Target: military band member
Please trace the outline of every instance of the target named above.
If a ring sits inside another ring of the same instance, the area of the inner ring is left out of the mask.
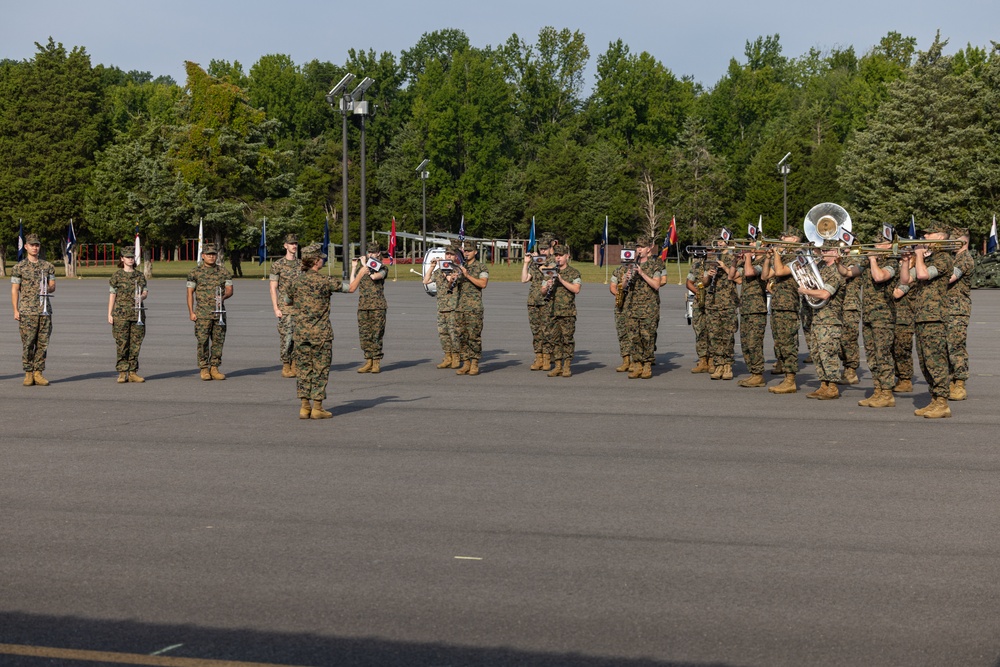
[[[145,381],[138,373],[138,357],[146,329],[145,322],[139,323],[140,309],[147,296],[147,280],[141,272],[135,270],[135,258],[133,248],[125,247],[121,252],[121,267],[110,278],[110,292],[108,306],[108,321],[112,326],[112,332],[116,342],[116,369],[118,373],[117,383],[131,382],[140,383]]]
[[[541,258],[552,257],[552,247],[549,242],[551,237],[544,234],[538,241],[536,251],[525,253],[521,274],[521,283],[530,283],[528,292],[527,303],[529,326],[531,332],[534,360],[530,367],[531,371],[542,370],[550,370],[552,361],[544,359],[544,352],[543,348],[550,306],[541,291],[541,284],[545,280],[539,268],[540,264],[535,258]]]
[[[898,260],[883,253],[877,254],[873,253],[864,258],[867,263],[858,281],[863,295],[862,308],[862,330],[866,359],[873,379],[874,391],[870,397],[860,400],[859,407],[886,408],[895,406],[895,399],[892,391],[895,381],[893,349],[895,330],[895,312],[896,301],[893,295],[899,264]],[[876,243],[876,249],[889,250],[891,242],[880,238],[880,242]]]
[[[627,328],[630,338],[630,358],[631,370],[627,377],[647,379],[652,377],[652,366],[655,355],[656,330],[659,320],[659,291],[662,277],[665,272],[664,264],[655,253],[654,241],[649,236],[641,236],[636,240],[637,263],[630,270],[634,272],[626,299],[628,314]]]
[[[221,365],[223,348],[227,330],[227,324],[224,311],[224,302],[233,296],[233,279],[231,273],[218,263],[218,253],[214,244],[205,244],[202,253],[202,264],[194,269],[187,277],[187,304],[190,320],[195,323],[195,332],[197,343],[197,359],[201,380],[225,380],[226,376],[218,370]]]
[[[616,372],[627,372],[631,370],[631,353],[630,349],[631,339],[628,329],[628,303],[627,294],[635,275],[634,271],[629,271],[635,266],[631,263],[623,263],[618,265],[612,274],[609,287],[611,294],[615,296],[614,315],[616,333],[619,344],[620,354],[622,358],[622,364],[615,368]],[[635,250],[635,244],[631,242],[623,244],[623,250]]]
[[[40,238],[31,232],[25,239],[26,257],[14,266],[11,276],[12,289],[11,296],[14,318],[19,324],[19,330],[22,343],[22,367],[25,373],[24,386],[49,386],[49,381],[42,375],[45,369],[47,350],[52,330],[51,303],[47,296],[55,291],[55,267],[50,262],[40,259]]]
[[[823,263],[819,268],[819,273],[822,283],[818,288],[798,287],[798,293],[815,301],[827,301],[817,309],[810,306],[811,314],[810,331],[807,338],[816,367],[817,375],[821,382],[820,388],[806,396],[822,400],[838,399],[840,395],[836,382],[842,377],[842,367],[840,357],[842,326],[841,318],[843,297],[843,279],[837,267],[841,249],[836,241],[824,241],[822,252]]]
[[[948,315],[947,292],[948,281],[953,274],[954,260],[950,253],[919,245],[914,249],[914,268],[900,277],[900,289],[907,290],[913,293],[913,309],[918,358],[923,375],[928,384],[932,401],[928,406],[915,410],[914,415],[932,419],[951,417],[951,411],[948,404],[949,388],[949,364],[947,334],[947,321]],[[948,238],[948,229],[943,223],[933,222],[927,225],[924,236],[925,240],[943,240]]]
[[[333,332],[330,317],[330,297],[335,292],[349,292],[349,287],[340,280],[320,273],[326,257],[318,243],[303,248],[301,264],[302,272],[288,287],[285,296],[286,303],[294,308],[295,316],[293,323],[293,354],[297,370],[296,393],[301,402],[299,413],[299,419],[328,419],[333,414],[322,407],[326,394],[332,357]]]
[[[913,300],[908,287],[904,290],[899,288],[900,279],[897,279],[893,295],[896,301],[893,352],[896,380],[896,384],[893,388],[893,393],[907,393],[912,391],[914,334],[914,317]],[[904,254],[900,261],[899,270],[899,277],[910,273],[914,265],[913,252]]]
[[[737,280],[742,284],[739,299],[739,326],[741,347],[745,362],[751,375],[739,381],[738,386],[751,388],[767,386],[763,376],[764,368],[764,337],[767,320],[767,299],[765,282],[762,278],[765,262],[765,252],[743,252],[743,260],[738,270]]]
[[[705,286],[702,277],[705,272],[706,258],[702,256],[694,256],[691,262],[689,272],[686,279],[686,287],[693,297],[691,324],[695,335],[695,344],[698,361],[691,371],[693,373],[710,373],[709,364],[708,333],[706,325],[705,312]]]
[[[277,328],[279,335],[279,355],[282,366],[281,377],[292,378],[296,377],[292,353],[293,315],[285,300],[285,295],[289,286],[298,276],[301,271],[297,256],[298,250],[298,243],[296,234],[287,234],[284,240],[284,256],[272,262],[270,274],[270,293],[273,311],[277,321]]]
[[[768,388],[769,393],[782,394],[797,393],[796,377],[798,368],[799,335],[801,298],[789,264],[795,260],[796,254],[794,250],[784,250],[776,246],[770,253],[771,265],[762,277],[767,282],[771,294],[770,321],[776,366],[784,376],[780,384]],[[801,243],[801,236],[793,232],[787,232],[780,237],[784,243]]]
[[[732,366],[734,361],[735,339],[738,325],[737,302],[737,278],[738,260],[735,254],[723,248],[727,247],[724,241],[717,239],[716,246],[722,252],[714,257],[714,264],[709,262],[706,293],[706,309],[708,313],[709,339],[709,349],[714,370],[710,376],[713,380],[733,380]]]
[[[357,373],[380,373],[380,366],[383,355],[383,341],[385,332],[387,304],[384,293],[384,286],[388,271],[386,265],[380,262],[381,250],[377,242],[371,241],[366,248],[367,256],[364,261],[359,257],[352,267],[349,292],[359,291],[358,309],[357,313],[360,344],[365,360],[365,364],[357,369]],[[378,261],[382,266],[378,270],[372,271],[367,264]]]
[[[456,374],[474,376],[480,374],[479,363],[482,352],[482,334],[484,319],[484,309],[482,292],[488,285],[489,273],[485,265],[476,259],[477,251],[475,245],[467,243],[464,249],[460,246],[457,250],[461,251],[464,259],[459,266],[461,276],[457,309],[458,331],[461,365]]]
[[[859,383],[857,371],[860,365],[860,350],[858,342],[859,328],[861,321],[862,282],[857,279],[861,274],[865,264],[859,256],[849,256],[837,264],[838,270],[845,281],[842,320],[841,359],[844,372],[842,379],[838,383],[852,385]]]
[[[582,286],[582,278],[580,272],[568,264],[569,254],[567,246],[561,244],[553,247],[553,255],[547,266],[558,269],[558,274],[555,278],[543,281],[541,289],[550,309],[545,340],[545,347],[553,362],[553,369],[548,373],[549,377],[568,377],[572,375],[571,364],[575,351],[575,341],[576,313],[575,298]]]
[[[458,297],[457,282],[460,275],[456,263],[456,252],[451,246],[445,249],[445,261],[450,263],[450,268],[446,271],[441,268],[438,260],[432,260],[430,269],[423,278],[423,285],[436,284],[437,330],[444,357],[441,363],[435,367],[439,369],[460,368],[460,349],[457,334],[456,309]]]
[[[962,245],[955,256],[953,273],[950,279],[948,289],[948,340],[949,370],[951,377],[949,400],[964,400],[968,397],[965,384],[969,377],[969,363],[967,349],[967,333],[972,310],[971,293],[972,278],[975,268],[975,262],[969,250],[969,229],[960,228],[953,231],[952,237],[962,241]]]

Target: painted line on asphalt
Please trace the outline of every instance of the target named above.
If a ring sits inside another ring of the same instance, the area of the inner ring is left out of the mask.
[[[0,655],[11,655],[68,660],[138,665],[148,665],[156,667],[297,667],[289,665],[281,665],[274,663],[265,663],[161,656],[59,648],[27,645],[0,644]]]

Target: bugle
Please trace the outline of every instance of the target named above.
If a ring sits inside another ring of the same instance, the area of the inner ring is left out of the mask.
[[[226,313],[224,305],[224,288],[220,286],[215,288],[215,310],[213,310],[213,314],[218,315],[218,324],[223,327],[227,326],[225,317]]]
[[[43,272],[40,283],[39,290],[41,313],[42,316],[50,316],[51,312],[49,309],[49,299],[52,297],[48,290],[48,284],[49,280],[47,275]]]
[[[144,326],[143,316],[143,312],[146,308],[143,302],[142,293],[142,287],[137,283],[135,287],[134,300],[134,308],[138,315],[137,324],[139,326]]]

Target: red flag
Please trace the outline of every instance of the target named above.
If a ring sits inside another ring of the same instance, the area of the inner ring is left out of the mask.
[[[677,235],[675,217],[673,217],[671,223],[661,254],[661,260],[666,261],[668,253],[670,247],[675,246],[677,242]]]
[[[389,261],[390,265],[395,263],[395,255],[397,242],[395,217],[392,217],[392,220],[390,236],[388,248]]]

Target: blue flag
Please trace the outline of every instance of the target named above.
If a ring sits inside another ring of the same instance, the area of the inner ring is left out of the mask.
[[[262,265],[266,260],[267,249],[266,242],[266,218],[264,218],[262,228],[260,243],[258,250],[258,266]]]
[[[76,244],[77,240],[75,233],[72,218],[69,224],[67,235],[66,244],[66,253],[68,254],[72,251]]]
[[[987,253],[991,254],[995,252],[998,246],[997,226],[996,221],[996,216],[994,215],[989,238],[987,244]]]
[[[532,251],[535,245],[536,241],[536,232],[535,219],[533,215],[532,220],[531,228],[530,230],[528,244],[528,252]]]
[[[605,224],[602,237],[600,249],[600,260],[599,267],[602,268],[604,263],[605,257],[606,248],[608,243],[608,217],[606,216]]]
[[[911,220],[908,232],[908,238],[913,241],[916,237],[915,219],[913,215],[911,213]]]
[[[323,254],[329,255],[329,245],[330,241],[329,234],[329,220],[327,217],[324,224],[324,232],[321,250]]]
[[[21,261],[24,255],[25,237],[23,226],[23,222],[19,222],[20,225],[19,230],[18,240],[17,261]]]

